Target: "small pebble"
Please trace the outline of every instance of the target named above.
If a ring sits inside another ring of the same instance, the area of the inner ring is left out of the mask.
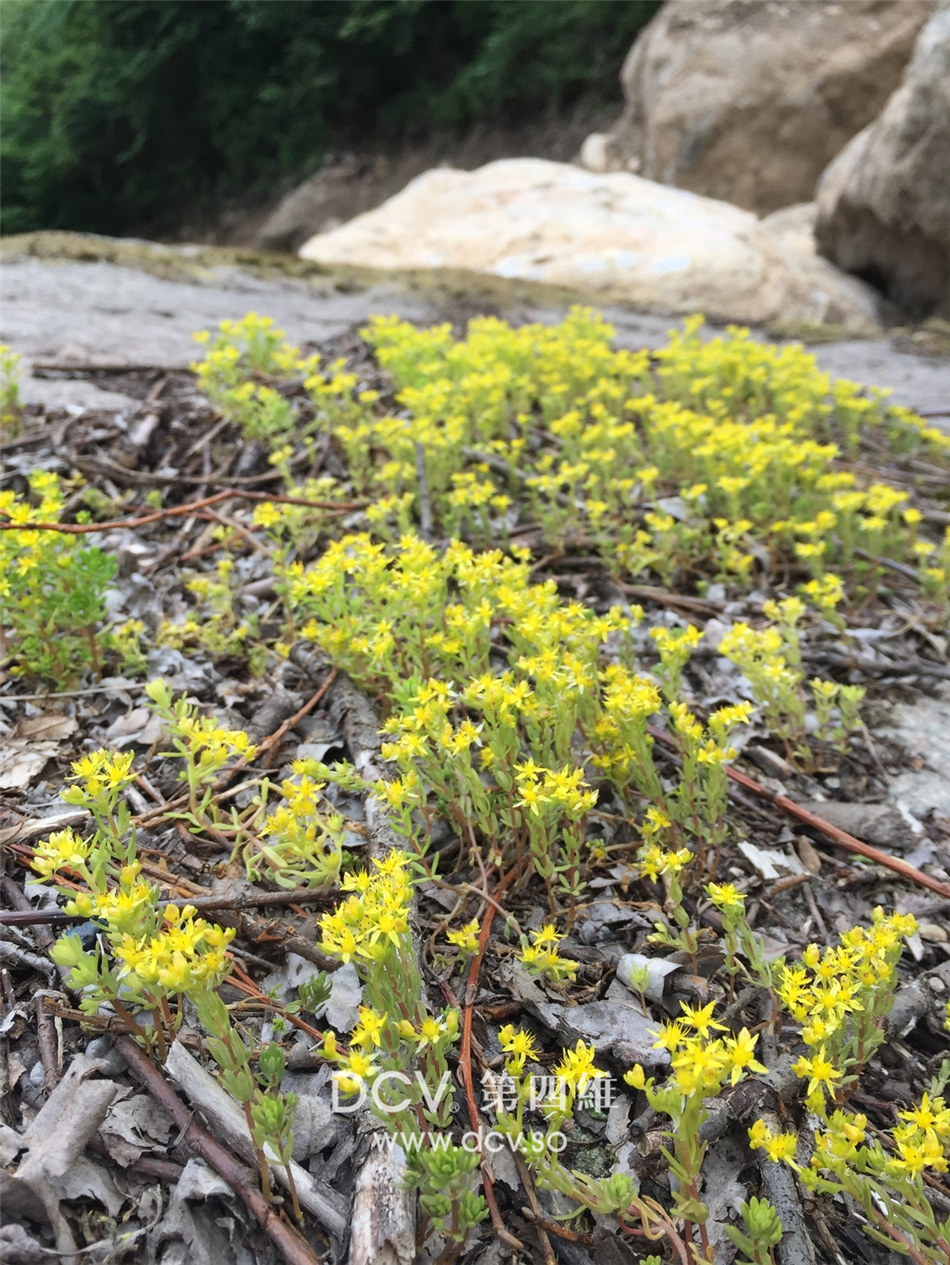
[[[950,938],[946,929],[941,925],[933,923],[926,923],[918,925],[918,933],[923,940],[931,942],[937,942],[942,943],[947,942]]]
[[[801,862],[809,873],[816,876],[820,874],[822,866],[822,861],[820,855],[810,840],[805,835],[799,835],[796,841],[796,851]]]

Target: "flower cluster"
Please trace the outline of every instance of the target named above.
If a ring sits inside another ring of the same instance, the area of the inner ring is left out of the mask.
[[[163,754],[181,760],[182,768],[179,777],[188,787],[189,813],[185,815],[193,827],[220,835],[228,831],[222,830],[214,794],[214,780],[226,766],[236,768],[253,760],[258,750],[245,731],[225,729],[215,717],[199,715],[199,708],[182,697],[173,702],[171,690],[163,680],[157,679],[147,683],[146,691],[156,713],[163,720],[172,740],[173,749]],[[231,832],[240,835],[240,827],[232,825]]]
[[[113,808],[123,790],[134,780],[135,775],[132,770],[134,751],[120,753],[99,749],[82,756],[72,764],[73,786],[63,793],[64,802],[84,807],[90,807],[104,797]]]
[[[945,459],[949,443],[939,430],[849,381],[832,382],[803,348],[763,346],[739,328],[705,341],[695,317],[658,352],[655,373],[646,353],[614,350],[612,328],[593,311],[577,308],[560,325],[512,327],[494,318],[476,318],[458,341],[446,324],[423,330],[393,318],[374,318],[364,334],[393,384],[397,410],[383,414],[378,391],[366,390],[341,360],[325,366],[282,341],[282,333],[253,313],[243,322],[225,322],[196,371],[212,399],[249,434],[283,444],[271,457],[288,478],[292,457],[303,457],[319,427],[330,430],[346,455],[352,490],[374,497],[370,520],[384,539],[406,534],[418,509],[419,471],[423,469],[436,521],[446,534],[505,537],[528,509],[552,545],[586,537],[612,571],[655,572],[667,583],[688,570],[748,588],[765,553],[781,554],[820,580],[831,563],[857,581],[879,582],[878,557],[921,562],[921,584],[940,606],[946,599],[948,566],[932,540],[916,535],[922,515],[906,504],[908,494],[881,482],[858,486],[856,474],[832,465],[866,433],[884,434],[893,450]],[[302,383],[311,406],[292,402],[278,387],[285,382]]]
[[[86,547],[82,536],[45,530],[30,530],[30,522],[59,522],[66,500],[59,475],[36,469],[28,478],[35,504],[11,491],[0,491],[0,516],[14,528],[0,532],[0,608],[13,656],[14,672],[44,677],[67,689],[75,684],[88,667],[98,676],[106,648],[105,593],[116,572],[116,560],[94,546]]]
[[[558,952],[557,946],[563,936],[559,935],[552,924],[547,924],[539,930],[530,934],[530,940],[523,941],[519,956],[521,962],[531,974],[543,975],[557,983],[573,980],[576,975],[579,964],[574,960],[561,957]]]
[[[811,742],[816,741],[827,751],[836,751],[838,759],[846,752],[849,734],[859,726],[858,710],[865,689],[818,678],[809,681],[815,729],[810,742],[807,694],[804,689],[805,676],[801,666],[801,631],[798,626],[806,613],[805,604],[795,596],[779,602],[771,601],[764,603],[764,614],[775,622],[761,629],[752,629],[746,621],[735,622],[722,639],[718,650],[741,668],[772,732],[783,739],[789,760],[806,770],[814,769],[819,761]],[[837,576],[827,576],[804,587],[826,617],[840,601],[841,582]]]
[[[192,905],[181,908],[171,905],[162,910],[162,927],[156,934],[138,939],[126,933],[113,947],[113,956],[122,963],[118,973],[123,985],[135,996],[144,996],[158,989],[167,994],[189,993],[197,987],[216,986],[227,973],[226,948],[235,935],[234,928],[222,928],[197,916]],[[100,898],[90,911],[92,916],[110,921],[107,907]]]
[[[265,876],[280,886],[288,888],[307,887],[319,888],[331,886],[337,881],[343,858],[343,841],[345,834],[342,815],[333,811],[321,811],[318,805],[324,784],[303,773],[282,783],[283,802],[266,819],[258,837],[246,848],[245,857],[248,878],[254,882]]]
[[[898,1113],[901,1122],[888,1136],[869,1129],[866,1115],[839,1109],[823,1114],[822,1124],[815,1129],[808,1163],[798,1162],[799,1141],[794,1133],[773,1131],[761,1118],[749,1130],[751,1148],[764,1150],[773,1161],[783,1161],[793,1168],[804,1186],[815,1193],[833,1196],[846,1195],[860,1207],[866,1219],[866,1230],[873,1238],[916,1261],[942,1265],[950,1252],[950,1219],[938,1224],[924,1185],[925,1177],[950,1169],[950,1111],[943,1096],[925,1093],[917,1104]]]
[[[784,1008],[802,1027],[802,1039],[813,1053],[802,1056],[796,1067],[797,1074],[808,1081],[808,1101],[814,1111],[822,1110],[826,1095],[833,1095],[850,1084],[884,1038],[883,1022],[892,1004],[897,962],[901,955],[904,937],[913,934],[917,924],[912,915],[888,914],[877,907],[870,929],[857,927],[841,935],[839,945],[820,950],[817,945],[808,946],[800,963],[783,967],[777,987],[777,995]]]
[[[409,1142],[407,1185],[420,1191],[420,1203],[435,1225],[458,1241],[487,1214],[484,1200],[473,1190],[473,1173],[478,1165],[477,1153],[458,1146],[449,1134],[452,1124],[452,1075],[445,1056],[459,1035],[459,1014],[451,1005],[435,1015],[426,1006],[409,924],[413,889],[408,854],[393,849],[385,859],[372,858],[372,870],[345,875],[340,886],[351,894],[320,921],[322,949],[345,962],[353,960],[363,982],[365,1005],[360,1008],[358,1023],[349,1036],[349,1050],[341,1051],[333,1031],[326,1032],[321,1053],[335,1066],[334,1079],[342,1092],[357,1093],[371,1089],[372,1107],[389,1130]],[[406,1068],[419,1069],[415,1079],[407,1074]]]
[[[458,948],[461,954],[468,955],[476,952],[478,945],[479,923],[477,918],[472,920],[462,928],[446,933],[448,942]]]
[[[748,1071],[765,1072],[765,1067],[754,1058],[757,1038],[744,1028],[735,1036],[720,1038],[711,1036],[715,1030],[724,1031],[726,1026],[713,1019],[715,1001],[702,1006],[681,1005],[681,1014],[677,1019],[662,1025],[654,1048],[667,1050],[670,1054],[671,1076],[656,1093],[674,1092],[684,1099],[696,1094],[703,1096],[713,1095],[725,1084],[735,1085]],[[641,1090],[656,1083],[647,1077],[639,1064],[626,1074],[627,1083]]]
[[[700,1225],[701,1239],[705,1243],[705,1224],[710,1212],[700,1198],[706,1144],[701,1139],[700,1130],[707,1114],[704,1101],[716,1095],[725,1085],[736,1085],[748,1072],[765,1072],[765,1067],[755,1058],[757,1037],[744,1028],[735,1036],[716,1037],[713,1032],[726,1032],[725,1026],[713,1018],[715,1001],[703,1006],[682,1005],[680,1017],[661,1026],[655,1048],[668,1051],[671,1067],[669,1077],[661,1084],[637,1063],[624,1077],[628,1084],[644,1093],[651,1107],[671,1120],[672,1153],[668,1153],[671,1169],[678,1181],[675,1197],[675,1210],[685,1221]]]
[[[409,933],[409,910],[412,893],[408,854],[394,849],[385,860],[373,859],[372,869],[344,875],[340,885],[343,890],[352,894],[332,911],[322,916],[319,924],[323,951],[346,962],[355,959],[359,962],[372,963],[381,961],[392,947],[400,947]]]
[[[32,868],[45,879],[64,869],[79,873],[84,869],[90,853],[90,845],[78,836],[71,827],[53,833],[36,847],[31,864]]]

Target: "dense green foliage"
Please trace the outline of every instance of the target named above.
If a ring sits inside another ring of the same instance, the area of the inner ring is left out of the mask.
[[[620,63],[636,32],[658,7],[657,0],[302,0],[110,0],[5,0],[3,7],[3,231],[56,227],[116,232],[135,226],[170,227],[185,209],[315,170],[331,141],[465,126],[475,120],[562,106],[581,93],[615,96]]]

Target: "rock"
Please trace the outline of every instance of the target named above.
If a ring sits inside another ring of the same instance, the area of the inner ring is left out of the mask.
[[[636,171],[647,178],[731,202],[762,214],[811,198],[820,172],[851,138],[876,117],[897,85],[919,30],[934,10],[933,0],[850,0],[846,3],[789,3],[778,0],[669,0],[635,42],[620,74],[626,101],[625,112],[609,134],[605,148],[612,168]]]
[[[794,254],[750,212],[621,172],[596,175],[569,165],[538,159],[512,159],[495,161],[473,172],[440,168],[428,171],[378,208],[338,228],[312,237],[300,251],[302,257],[327,265],[341,264],[408,270],[455,269],[540,282],[596,297],[674,313],[701,312],[713,319],[758,323],[780,318],[841,324],[856,332],[869,333],[878,328],[870,289],[844,276],[813,254]]]
[[[581,148],[578,159],[580,165],[592,172],[601,173],[616,169],[614,163],[612,141],[609,135],[604,133],[591,133],[585,140]]]
[[[817,201],[796,203],[773,212],[763,218],[761,222],[777,237],[783,248],[801,254],[815,254],[817,250],[814,233],[818,210]]]
[[[323,232],[377,206],[401,190],[411,180],[431,168],[446,164],[469,171],[496,159],[530,154],[559,161],[571,160],[586,137],[596,127],[604,128],[610,121],[610,111],[585,98],[540,120],[530,115],[519,121],[480,122],[463,133],[444,130],[427,138],[408,138],[398,145],[371,142],[368,149],[329,156],[314,175],[286,194],[258,230],[253,240],[259,249],[296,251],[313,233]]]
[[[652,1018],[643,1014],[641,1007],[617,981],[612,981],[604,1000],[572,1006],[549,1002],[528,1003],[526,1008],[548,1027],[565,1046],[574,1046],[578,1038],[594,1045],[599,1055],[611,1055],[626,1066],[639,1062],[648,1069],[666,1066],[670,1057],[664,1050],[655,1048],[658,1025]]]
[[[903,771],[890,781],[889,797],[918,818],[924,817],[932,810],[939,817],[950,817],[950,685],[938,684],[931,697],[922,697],[912,704],[901,703],[894,706],[890,724],[874,731],[901,744],[913,758],[914,768]]]
[[[801,806],[838,828],[868,843],[881,848],[890,853],[906,851],[916,843],[916,836],[906,820],[897,807],[888,803],[869,804],[829,801],[815,802],[801,802]]]
[[[879,117],[852,140],[824,172],[818,191],[819,210],[816,233],[820,250],[843,268],[879,283],[889,298],[916,318],[929,315],[950,316],[950,8],[945,1],[921,32],[902,82],[887,103]]]
[[[354,155],[345,155],[338,160],[326,164],[313,176],[289,192],[279,203],[257,234],[257,246],[267,250],[296,250],[315,229],[324,230],[346,220],[353,214],[372,206],[371,194],[362,187],[367,184],[366,175]],[[374,173],[379,179],[386,174],[381,166]]]

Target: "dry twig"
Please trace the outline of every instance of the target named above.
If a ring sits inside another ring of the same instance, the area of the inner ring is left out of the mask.
[[[241,1163],[199,1124],[162,1075],[130,1036],[120,1036],[115,1043],[132,1072],[144,1085],[182,1132],[183,1140],[215,1170],[245,1203],[290,1265],[318,1265],[318,1258],[300,1234],[280,1218],[266,1202],[251,1171]]]

